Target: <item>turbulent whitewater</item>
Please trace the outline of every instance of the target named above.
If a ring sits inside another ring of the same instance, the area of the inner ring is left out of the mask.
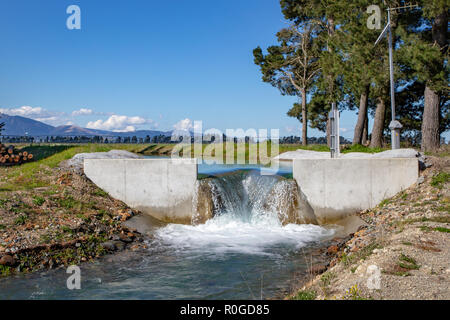
[[[156,236],[161,242],[183,251],[206,252],[213,254],[222,254],[232,252],[251,254],[273,254],[277,246],[290,247],[296,249],[303,247],[312,242],[332,236],[333,231],[316,225],[317,222],[312,211],[301,192],[296,182],[279,176],[264,176],[255,171],[243,170],[218,177],[204,179],[197,182],[197,190],[193,205],[194,214],[191,225],[171,224],[157,231]]]

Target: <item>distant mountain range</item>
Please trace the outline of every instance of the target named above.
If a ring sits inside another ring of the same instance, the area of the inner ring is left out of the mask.
[[[130,137],[135,136],[138,138],[145,138],[147,135],[151,137],[160,135],[171,136],[172,131],[163,132],[165,131],[145,130],[139,130],[132,132],[117,132],[84,128],[73,125],[68,125],[55,127],[35,120],[19,116],[11,116],[4,114],[0,114],[0,121],[5,123],[4,129],[1,135],[8,136],[35,136],[33,137],[42,136],[99,136]]]

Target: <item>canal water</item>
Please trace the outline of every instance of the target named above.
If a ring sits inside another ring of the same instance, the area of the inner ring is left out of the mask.
[[[218,213],[204,224],[192,225],[168,224],[156,230],[146,252],[132,253],[122,253],[81,265],[81,290],[68,290],[66,286],[67,275],[64,269],[52,270],[41,273],[17,276],[0,280],[0,299],[261,299],[282,297],[293,290],[307,275],[307,267],[312,261],[320,262],[323,258],[318,249],[323,248],[336,232],[334,228],[307,224],[282,224],[278,216],[263,206],[257,205],[255,199],[262,201],[270,190],[271,179],[255,179],[265,168],[253,166],[199,165],[199,173],[208,176],[227,177],[228,181],[234,181],[234,185],[223,183],[227,188],[220,191],[228,194]],[[253,180],[261,184],[250,188],[245,184],[249,182],[248,175],[243,175],[242,180],[229,178],[235,172],[241,172],[249,169]],[[275,170],[278,175],[288,175],[292,170],[288,165]]]

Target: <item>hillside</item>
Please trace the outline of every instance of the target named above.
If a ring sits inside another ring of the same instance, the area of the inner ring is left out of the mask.
[[[118,132],[99,130],[84,128],[74,125],[67,125],[55,127],[35,120],[19,116],[11,116],[4,114],[0,114],[0,121],[5,123],[4,131],[1,133],[6,136],[83,136],[111,136],[130,137],[135,136],[139,138],[145,138],[147,135],[151,137],[161,135],[171,135],[172,132],[168,132],[149,130],[139,130],[132,132]]]

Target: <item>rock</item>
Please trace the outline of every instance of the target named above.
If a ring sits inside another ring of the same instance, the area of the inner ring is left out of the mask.
[[[336,254],[339,250],[338,246],[334,245],[332,246],[330,246],[327,250],[327,252],[329,255]]]
[[[330,267],[334,267],[338,262],[338,259],[337,258],[333,259],[330,263]]]
[[[16,261],[15,261],[14,257],[13,257],[9,255],[4,255],[0,260],[0,265],[7,266],[11,267],[15,265]]]
[[[116,249],[116,247],[113,241],[108,241],[101,244],[101,245],[105,250],[110,251],[115,251]]]
[[[362,229],[358,231],[354,234],[355,237],[359,237],[363,236],[366,232],[366,229]]]
[[[309,271],[311,274],[315,274],[315,275],[324,273],[327,269],[325,265],[316,265],[312,267],[311,267]]]
[[[81,153],[76,155],[71,159],[66,162],[66,165],[70,167],[73,170],[78,173],[82,173],[84,166],[84,159],[138,159],[143,158],[136,154],[123,150],[112,150],[108,152],[88,153]]]
[[[424,183],[425,179],[423,176],[420,176],[417,180],[417,184],[420,185]]]
[[[120,240],[126,243],[131,243],[133,240],[131,238],[124,234],[120,234],[119,236]]]
[[[119,213],[120,221],[125,221],[131,218],[132,216],[132,211],[130,210],[126,211],[120,211]]]
[[[123,251],[125,249],[126,245],[124,242],[120,241],[115,241],[113,242],[116,250],[119,251]]]

